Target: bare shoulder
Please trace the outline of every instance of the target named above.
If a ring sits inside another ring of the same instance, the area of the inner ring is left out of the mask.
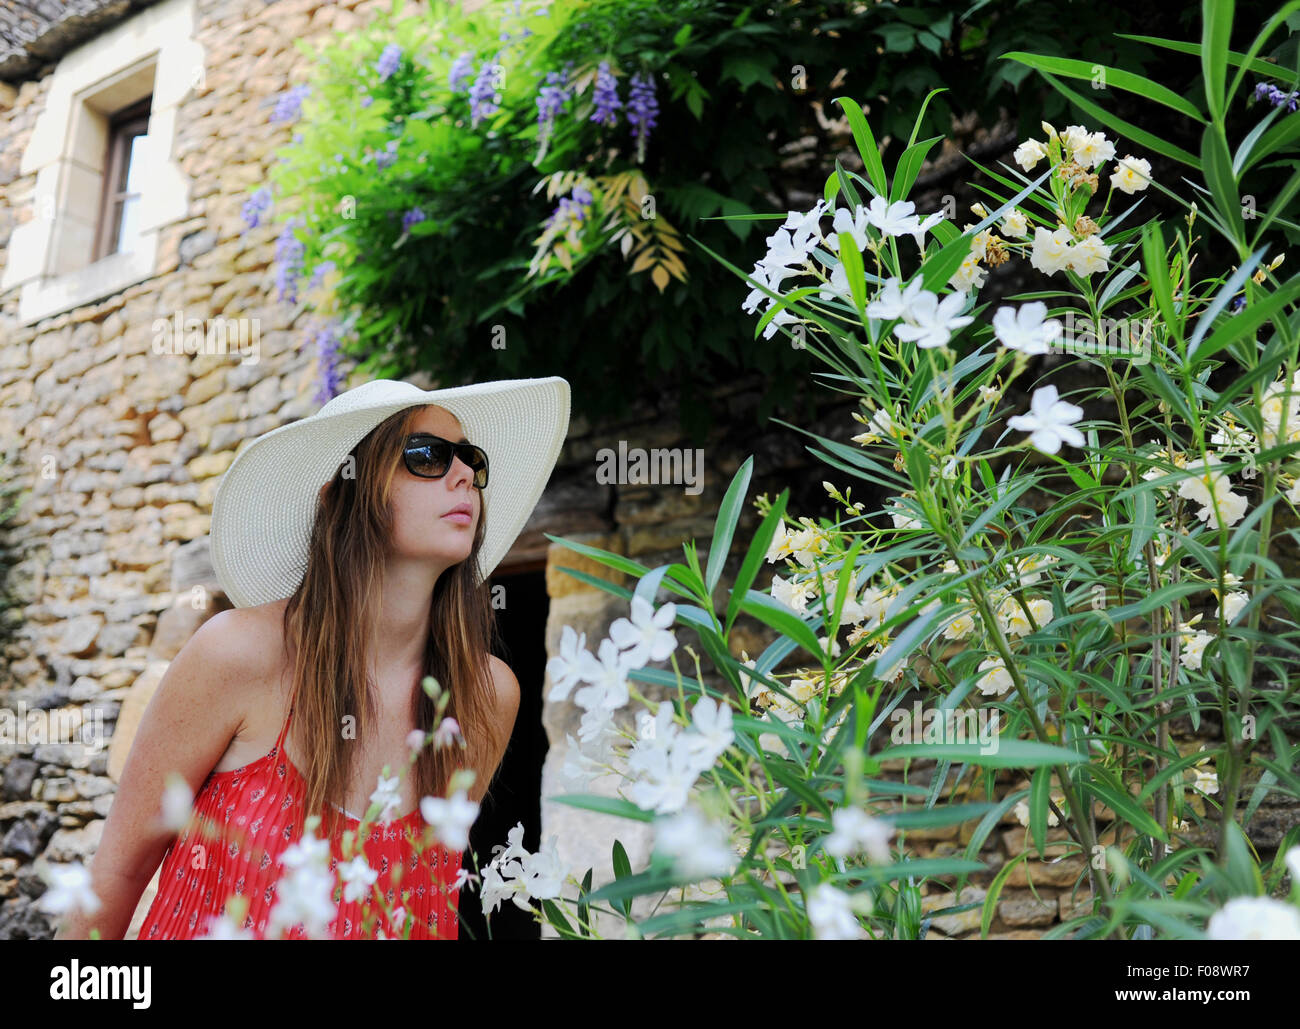
[[[250,706],[263,707],[268,690],[274,690],[279,680],[278,671],[281,666],[283,650],[283,600],[266,604],[221,611],[203,623],[185,647],[197,651],[196,657],[221,669],[223,680],[233,688],[233,700],[241,707],[241,716]],[[241,731],[245,720],[241,717]]]
[[[229,668],[247,673],[250,678],[258,678],[270,671],[281,654],[283,643],[282,621],[284,600],[243,608],[233,608],[222,611],[206,621],[195,634],[194,640],[204,637],[201,645],[206,652],[219,659]]]
[[[508,710],[512,719],[518,708],[520,697],[520,687],[516,677],[506,662],[495,655],[489,655],[489,665],[496,692],[499,707],[503,710]]]

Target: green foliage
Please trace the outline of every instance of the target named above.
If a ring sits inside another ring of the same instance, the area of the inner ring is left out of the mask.
[[[872,512],[830,483],[842,518],[787,520],[788,493],[755,501],[762,518],[727,597],[715,607],[719,549],[732,541],[750,466],[738,470],[718,516],[705,574],[692,541],[684,563],[654,568],[565,539],[556,541],[638,581],[634,591],[576,571],[572,574],[625,600],[671,593],[677,622],[699,639],[694,676],[640,667],[629,678],[676,691],[658,711],[683,722],[707,698],[734,708],[726,747],[692,797],[742,857],[703,900],[684,891],[700,880],[657,852],[644,870],[615,859],[615,880],[579,898],[622,916],[635,936],[722,932],[742,938],[919,938],[927,931],[916,888],[929,878],[960,891],[999,820],[1013,810],[1031,838],[993,877],[979,906],[985,935],[1013,870],[1049,850],[1049,825],[1067,832],[1051,854],[1075,859],[1089,910],[1047,934],[1075,938],[1238,938],[1242,932],[1292,938],[1300,931],[1300,886],[1286,902],[1277,895],[1300,827],[1284,836],[1276,861],[1261,863],[1244,826],[1270,794],[1298,798],[1295,665],[1300,657],[1300,579],[1281,560],[1275,514],[1300,503],[1300,275],[1281,277],[1272,254],[1285,221],[1271,202],[1247,219],[1239,203],[1257,181],[1245,156],[1280,120],[1234,90],[1231,6],[1206,2],[1202,43],[1187,52],[1203,69],[1204,100],[1189,110],[1130,75],[1118,79],[1192,123],[1206,142],[1190,159],[1189,183],[1146,177],[1135,187],[1118,162],[1081,157],[1093,134],[1043,128],[1048,171],[989,169],[988,210],[966,233],[939,230],[912,250],[907,228],[831,232],[813,252],[829,292],[785,283],[775,297],[784,334],[799,328],[839,389],[862,399],[855,448],[818,438],[828,465],[861,485],[886,467],[909,504]],[[1084,353],[1105,371],[1106,386],[1076,400],[1110,400],[1115,415],[1086,419],[1068,457],[998,410],[1010,384],[1026,372],[1030,346],[995,315],[990,333],[968,265],[1006,251],[1033,259],[1050,286],[1013,299],[1051,301],[1051,316],[1082,311],[1154,323],[1150,355]],[[823,196],[852,211],[871,193],[904,200],[912,165],[900,158],[889,175],[870,122],[845,100],[865,177],[836,164]],[[940,714],[997,715],[995,739],[872,739],[908,695]],[[958,300],[975,324],[922,346],[917,322],[933,321],[936,299],[890,301],[886,281],[902,293],[911,282]],[[964,854],[918,860],[906,847],[908,829],[967,823],[974,825]],[[843,810],[898,833],[893,846],[841,859]],[[1060,223],[1076,247],[1105,244],[1104,258],[1049,270],[1044,236]],[[565,801],[644,822],[642,765],[627,762],[628,798]],[[747,616],[776,631],[776,640],[755,659],[733,657],[733,627]],[[1202,750],[1181,753],[1170,724],[1213,716],[1223,733]],[[1137,218],[1127,193],[1158,189],[1187,212],[1181,219]],[[994,800],[997,768],[1023,769],[1029,784]],[[1080,70],[1023,52],[1016,60],[1053,78]],[[1293,137],[1277,135],[1260,164],[1293,162]],[[762,567],[783,557],[791,580],[761,592]],[[1164,127],[1116,142],[1162,153]],[[1268,39],[1281,17],[1255,37],[1247,54],[1286,53]],[[1227,129],[1242,106],[1259,123],[1239,137]],[[655,896],[654,915],[634,920],[630,900]],[[1203,253],[1226,254],[1227,268],[1201,269]],[[902,782],[884,777],[882,764],[903,759]],[[911,760],[936,762],[913,781]]]
[[[685,425],[700,431],[711,417],[705,398],[713,383],[749,371],[763,372],[767,391],[757,416],[790,399],[807,370],[806,353],[776,342],[756,345],[740,306],[747,291],[707,255],[747,266],[755,234],[776,227],[760,211],[798,206],[792,196],[823,178],[833,159],[825,146],[791,164],[781,147],[824,131],[818,119],[837,118],[836,97],[856,98],[875,120],[889,164],[903,167],[894,188],[905,192],[955,115],[975,114],[986,125],[1010,109],[1025,127],[1063,111],[1063,98],[1037,89],[1025,67],[996,57],[1060,38],[1065,21],[1078,57],[1158,73],[1167,52],[1113,32],[1147,28],[1136,15],[1111,5],[1000,0],[972,5],[944,0],[904,4],[780,3],[764,6],[687,0],[557,0],[540,16],[538,4],[490,3],[469,14],[453,3],[403,18],[402,5],[319,52],[296,135],[272,173],[277,222],[299,217],[303,278],[332,261],[334,270],[307,300],[323,317],[338,317],[345,351],[371,373],[400,376],[420,368],[449,383],[562,372],[572,381],[577,412],[597,417],[619,410],[631,393],[679,396]],[[661,109],[642,162],[623,114],[613,129],[590,122],[592,78],[600,61],[609,61],[625,104],[633,72],[654,77]],[[450,90],[447,78],[462,54],[500,66],[500,110],[475,124],[465,88]],[[579,89],[541,146],[536,101],[548,74],[566,69]],[[547,231],[546,222],[577,186],[593,193],[588,215]],[[394,74],[382,81],[376,62],[394,43],[403,56]],[[404,229],[404,216],[415,208],[425,216]],[[846,107],[856,135],[862,119]]]

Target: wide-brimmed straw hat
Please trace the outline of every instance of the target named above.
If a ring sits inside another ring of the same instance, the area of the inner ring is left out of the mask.
[[[437,405],[457,417],[469,442],[481,447],[489,458],[489,482],[482,490],[486,524],[477,562],[485,581],[521,532],[547,484],[567,432],[570,410],[570,390],[566,379],[555,377],[503,380],[426,391],[409,382],[386,379],[373,380],[336,396],[311,416],[267,432],[240,451],[224,475],[214,498],[210,536],[211,557],[218,580],[236,607],[254,606],[288,597],[299,587],[306,569],[309,543],[321,487],[333,477],[348,454],[370,431],[395,412],[417,405]]]

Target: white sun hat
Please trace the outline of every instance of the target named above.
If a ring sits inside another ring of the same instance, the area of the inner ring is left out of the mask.
[[[549,479],[568,430],[571,391],[565,378],[555,377],[501,380],[427,391],[402,380],[376,379],[336,396],[313,415],[265,433],[239,452],[224,474],[214,498],[210,533],[211,559],[220,584],[236,607],[253,606],[289,597],[301,583],[307,565],[309,541],[322,485],[332,479],[348,454],[372,429],[396,412],[412,406],[434,404],[457,417],[469,442],[482,448],[489,458],[489,479],[482,492],[486,523],[478,560],[480,574],[485,581],[523,529]]]

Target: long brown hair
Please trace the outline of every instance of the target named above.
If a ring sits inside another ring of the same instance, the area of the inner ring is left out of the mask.
[[[332,837],[341,827],[342,814],[325,801],[343,803],[356,751],[343,736],[344,717],[353,716],[359,739],[377,719],[376,697],[367,675],[367,658],[373,642],[380,581],[392,525],[391,483],[401,467],[403,445],[421,408],[417,406],[394,413],[365,436],[341,465],[317,506],[303,580],[284,608],[285,641],[293,655],[293,727],[300,727],[307,785],[306,814],[320,813],[322,833]],[[419,796],[445,796],[452,773],[459,767],[473,768],[480,784],[491,770],[495,698],[488,660],[495,625],[488,587],[479,577],[477,560],[489,514],[483,501],[470,556],[442,572],[433,590],[422,675],[432,675],[451,700],[443,716],[457,719],[466,746],[424,747],[412,769]],[[435,702],[417,684],[412,703],[415,726],[426,733],[435,728]]]

